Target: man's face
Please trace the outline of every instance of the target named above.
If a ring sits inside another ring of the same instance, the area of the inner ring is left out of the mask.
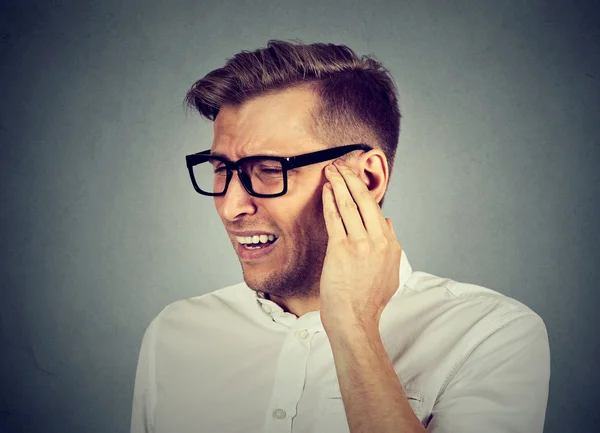
[[[288,190],[285,195],[274,198],[260,198],[249,196],[235,173],[224,197],[214,197],[215,205],[241,263],[245,281],[250,288],[284,298],[290,297],[304,299],[318,297],[319,280],[327,246],[328,236],[322,212],[322,187],[326,181],[323,171],[329,161],[288,171]],[[325,149],[325,145],[317,142],[309,133],[309,114],[316,98],[309,89],[295,89],[252,100],[239,107],[223,106],[214,123],[214,140],[211,151],[223,154],[233,161],[246,156],[259,155],[292,156]],[[240,258],[240,248],[244,248],[233,233],[238,231],[275,234],[278,239],[265,256],[254,259]]]

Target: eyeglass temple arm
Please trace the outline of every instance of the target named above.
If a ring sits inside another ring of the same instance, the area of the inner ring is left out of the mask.
[[[296,157],[284,158],[288,163],[290,169],[301,167],[311,164],[325,161],[339,157],[356,150],[361,150],[368,151],[373,150],[371,146],[364,144],[352,144],[354,145],[349,145],[327,149]],[[195,154],[186,156],[186,158],[188,165],[193,164],[198,156],[210,155],[211,150],[210,149]]]
[[[355,144],[344,146],[331,148],[296,157],[291,157],[286,159],[290,165],[290,168],[299,168],[314,163],[322,162],[342,156],[353,151],[360,150],[368,151],[372,150],[372,147],[365,144]]]

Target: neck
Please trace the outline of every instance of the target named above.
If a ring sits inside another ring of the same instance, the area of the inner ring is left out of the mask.
[[[293,314],[297,317],[300,317],[307,313],[320,310],[320,301],[319,297],[302,298],[281,298],[275,295],[265,294],[265,298],[271,300],[277,304],[286,312]]]

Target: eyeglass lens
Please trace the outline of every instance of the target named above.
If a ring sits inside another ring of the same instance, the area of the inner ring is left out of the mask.
[[[241,167],[242,172],[248,176],[251,184],[251,188],[255,193],[262,194],[278,194],[284,191],[284,171],[282,165],[279,161],[266,159],[252,159],[244,162]],[[226,188],[227,170],[223,162],[213,158],[209,158],[206,162],[197,165],[193,167],[193,174],[198,186],[203,192],[212,193],[222,193]]]

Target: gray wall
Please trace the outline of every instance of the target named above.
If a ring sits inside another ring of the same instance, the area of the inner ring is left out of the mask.
[[[582,2],[424,1],[304,1],[191,2],[125,1],[57,2],[3,2],[0,14],[0,140],[2,272],[0,314],[0,432],[127,432],[138,347],[147,324],[166,304],[241,281],[241,270],[211,201],[194,193],[185,169],[184,155],[210,147],[212,125],[182,110],[181,101],[189,85],[241,49],[255,49],[276,38],[345,43],[362,54],[374,52],[390,69],[398,82],[404,118],[395,174],[384,206],[415,269],[490,287],[524,302],[543,317],[549,330],[553,373],[545,432],[588,432],[600,424],[598,361],[598,246],[600,82],[598,9]]]

